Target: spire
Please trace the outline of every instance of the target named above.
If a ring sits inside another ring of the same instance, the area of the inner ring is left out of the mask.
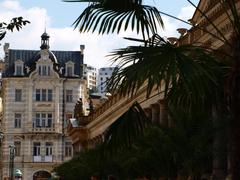
[[[50,45],[49,47],[49,40],[50,36],[46,33],[46,27],[45,25],[45,30],[43,34],[41,36],[41,44],[40,48],[43,50],[44,49],[49,49]]]

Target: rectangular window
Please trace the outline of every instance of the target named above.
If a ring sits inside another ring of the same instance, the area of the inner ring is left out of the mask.
[[[15,150],[15,156],[21,156],[21,142],[20,141],[16,141],[14,142]]]
[[[17,102],[21,102],[22,100],[22,90],[20,89],[15,89],[15,101]]]
[[[45,76],[47,75],[47,66],[42,66],[42,75]]]
[[[66,90],[66,102],[73,102],[73,90]]]
[[[38,69],[38,74],[41,75],[42,75],[42,69],[40,65]]]
[[[22,66],[18,65],[16,67],[16,75],[22,75]]]
[[[35,142],[33,146],[33,156],[40,156],[40,146],[41,146],[40,142]]]
[[[20,113],[15,113],[14,126],[16,128],[21,128],[21,118],[22,118]]]
[[[37,128],[46,127],[53,127],[53,121],[52,114],[50,113],[36,113],[36,117],[35,122]]]
[[[71,142],[65,142],[65,156],[68,157],[72,156],[72,146]]]
[[[45,101],[46,101],[46,96],[47,98],[46,93],[46,89],[42,89],[42,99],[40,100]]]
[[[67,127],[69,123],[71,117],[72,118],[73,118],[73,114],[71,113],[67,113],[66,116],[66,120],[64,122],[64,127]]]
[[[47,127],[52,127],[52,114],[48,114],[47,121]]]
[[[50,76],[50,66],[48,66],[47,69],[47,75]]]
[[[52,150],[53,144],[50,142],[46,142],[46,148],[45,146],[46,149],[45,150],[46,156],[51,156],[52,154]]]
[[[44,65],[40,65],[42,66],[39,66],[38,70],[38,74],[42,76],[49,76],[50,74],[50,68],[51,70],[50,66]]]
[[[68,66],[67,69],[67,76],[73,76],[73,70],[72,66]]]
[[[46,114],[41,114],[41,124],[42,122],[41,126],[43,127],[46,127]]]
[[[52,101],[53,99],[53,90],[51,89],[36,89],[36,101]]]
[[[41,101],[41,94],[40,89],[36,89],[36,101]]]
[[[36,126],[37,127],[41,127],[41,116],[38,112],[36,115],[36,124],[35,122]]]
[[[52,101],[52,92],[53,94],[52,89],[48,89],[48,99],[46,100],[51,101]]]

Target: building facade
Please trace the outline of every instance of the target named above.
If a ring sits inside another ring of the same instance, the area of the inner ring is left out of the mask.
[[[102,67],[104,68],[100,68],[98,72],[98,91],[101,95],[105,95],[107,93],[106,86],[106,82],[112,75],[112,74],[117,67]]]
[[[3,155],[2,166],[2,177],[0,179],[6,179],[11,176],[12,170],[20,170],[23,175],[23,180],[47,180],[51,175],[53,168],[64,161],[69,160],[72,156],[72,142],[65,132],[66,122],[68,119],[73,117],[74,106],[80,97],[84,103],[86,100],[86,82],[82,77],[83,50],[75,51],[49,51],[49,35],[45,32],[41,37],[41,46],[39,51],[33,50],[23,50],[9,49],[9,43],[4,46],[5,56],[5,70],[3,76],[3,126],[4,138],[2,144],[2,151]],[[9,147],[14,147],[14,160],[12,164],[11,160]]]
[[[85,64],[83,64],[83,76],[87,81],[87,87],[89,90],[93,90],[97,88],[97,69],[95,67]]]

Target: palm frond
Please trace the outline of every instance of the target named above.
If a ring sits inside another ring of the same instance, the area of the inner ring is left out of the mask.
[[[139,135],[143,133],[147,126],[148,127],[151,123],[151,122],[146,116],[140,105],[136,102],[129,108],[130,109],[126,112],[112,124],[106,132],[104,139],[104,146],[105,151],[112,153],[125,148],[131,147],[133,143],[138,137]],[[118,147],[117,149],[115,148]]]
[[[89,6],[83,11],[73,24],[74,24],[75,28],[79,28],[79,32],[87,32],[91,30],[93,32],[98,31],[99,34],[110,33],[115,33],[113,32],[119,33],[122,29],[126,30],[130,28],[138,33],[142,32],[143,38],[148,37],[152,34],[156,33],[159,28],[163,27],[163,22],[159,13],[157,9],[151,6],[143,5],[141,0],[131,1],[133,0],[116,1],[110,0],[104,1],[98,0],[100,1],[90,0],[92,1],[82,0],[69,0],[68,2],[90,2]]]
[[[188,102],[190,97],[195,98],[196,104],[205,102],[210,94],[215,95],[219,86],[219,78],[221,78],[223,70],[219,63],[213,58],[212,54],[205,49],[191,45],[184,45],[177,47],[166,41],[158,35],[156,35],[147,41],[143,40],[144,44],[143,46],[132,46],[114,51],[111,55],[113,62],[117,63],[119,68],[113,74],[112,78],[109,79],[108,84],[110,90],[114,93],[118,92],[124,95],[133,95],[141,87],[146,83],[147,89],[147,96],[149,96],[153,89],[156,88],[165,93],[165,97],[172,98],[174,94],[178,94],[179,98],[175,96],[178,101],[184,101]]]

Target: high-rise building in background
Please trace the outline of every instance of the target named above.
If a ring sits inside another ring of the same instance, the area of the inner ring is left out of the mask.
[[[104,68],[100,68],[98,72],[98,92],[102,95],[106,95],[107,91],[106,86],[106,82],[112,75],[112,74],[117,67],[102,67]]]
[[[83,64],[83,76],[87,81],[87,88],[90,90],[94,90],[92,91],[96,90],[97,86],[97,68],[94,67],[86,64]]]
[[[3,86],[2,90],[3,96],[3,114],[2,123],[4,135],[2,146],[2,152],[3,156],[2,163],[2,177],[0,179],[6,179],[11,176],[11,172],[16,170],[22,173],[25,180],[47,179],[51,177],[51,173],[54,167],[67,160],[72,157],[72,143],[65,131],[65,121],[73,117],[74,106],[80,97],[83,102],[87,101],[86,81],[82,76],[83,55],[84,45],[80,46],[80,51],[49,51],[49,35],[45,32],[41,37],[41,50],[18,50],[9,48],[9,44],[5,44],[4,48],[5,54],[5,69],[3,73]],[[10,150],[14,147],[14,159],[10,157]],[[83,109],[86,110],[85,103],[83,104]]]

